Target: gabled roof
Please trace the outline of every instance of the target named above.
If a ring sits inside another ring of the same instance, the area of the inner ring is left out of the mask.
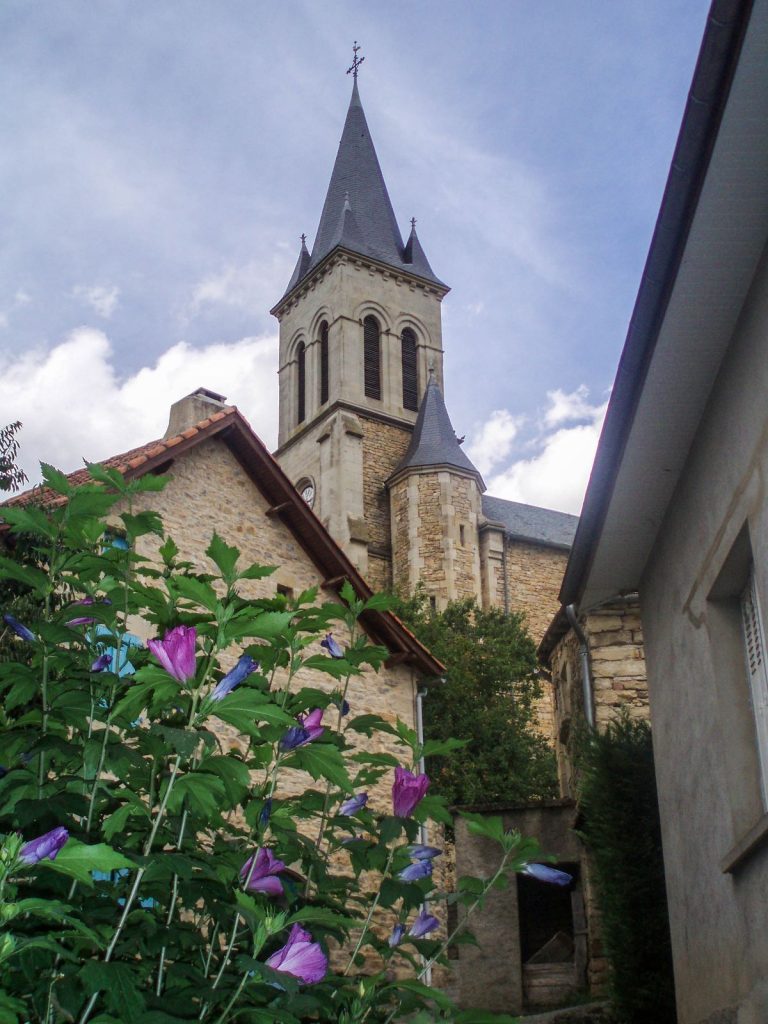
[[[434,376],[431,372],[422,400],[408,450],[390,477],[390,481],[407,469],[446,466],[474,474],[482,490],[486,488],[479,472],[462,449],[452,426],[441,391]]]
[[[168,471],[172,460],[214,436],[226,444],[270,504],[270,513],[279,517],[292,533],[319,571],[327,587],[338,590],[346,578],[361,599],[366,600],[374,593],[308,505],[236,407],[230,406],[216,412],[175,436],[151,442],[102,461],[101,465],[118,469],[128,480],[146,473]],[[442,676],[445,669],[416,638],[395,615],[389,612],[366,611],[361,620],[374,639],[388,648],[394,660],[410,663],[428,677]],[[44,487],[35,487],[12,498],[3,504],[11,506],[34,502],[50,507],[65,503],[66,498]],[[86,468],[67,475],[71,484],[82,484],[91,479]]]
[[[482,510],[487,519],[504,525],[506,533],[513,539],[570,550],[579,521],[577,516],[487,495],[482,495]]]
[[[357,83],[355,79],[346,119],[311,254],[307,260],[303,250],[285,293],[285,296],[335,249],[341,247],[446,287],[434,274],[417,239],[404,246],[361,103]]]

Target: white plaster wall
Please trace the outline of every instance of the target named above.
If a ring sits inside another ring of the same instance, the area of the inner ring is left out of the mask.
[[[679,1009],[679,1024],[721,1021],[743,1024],[768,1021],[768,840],[727,874],[720,864],[766,813],[760,792],[755,733],[735,600],[712,600],[723,593],[721,573],[740,530],[748,525],[762,610],[768,610],[768,510],[765,491],[768,462],[768,262],[764,256],[729,350],[717,378],[703,420],[642,580],[641,594]]]

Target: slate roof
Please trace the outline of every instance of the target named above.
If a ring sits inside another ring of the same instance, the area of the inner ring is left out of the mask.
[[[404,245],[371,137],[355,80],[345,123],[312,251],[308,253],[303,243],[297,264],[286,291],[286,295],[335,248],[342,247],[446,287],[433,272],[413,229],[408,243]]]
[[[441,391],[433,375],[431,374],[422,399],[408,450],[394,471],[393,477],[408,468],[418,468],[445,465],[470,472],[477,476],[482,489],[485,487],[479,472],[461,447],[452,426]]]
[[[487,519],[504,524],[508,535],[514,538],[566,549],[571,548],[580,517],[487,495],[482,495],[482,510]]]

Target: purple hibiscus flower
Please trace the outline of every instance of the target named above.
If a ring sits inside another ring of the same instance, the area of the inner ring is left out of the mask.
[[[425,774],[416,775],[398,766],[395,770],[395,777],[392,790],[393,808],[394,815],[400,817],[408,817],[425,795],[430,783],[429,777]]]
[[[432,931],[436,930],[440,925],[439,919],[429,914],[427,910],[423,908],[409,930],[408,934],[414,938],[420,938]]]
[[[79,616],[67,621],[66,624],[69,628],[82,625],[88,625],[93,623],[97,620],[92,616]],[[96,599],[91,596],[88,596],[80,600],[73,602],[73,606],[90,606],[96,603]],[[111,606],[111,602],[108,598],[99,599],[98,603]]]
[[[328,960],[319,943],[313,942],[311,934],[294,923],[286,944],[267,959],[266,964],[277,971],[289,974],[306,984],[316,984],[324,979],[328,966]]]
[[[228,672],[218,683],[210,695],[210,699],[214,701],[221,700],[249,675],[258,670],[260,664],[250,656],[245,654],[240,657],[235,667]]]
[[[534,878],[540,881],[564,887],[569,885],[572,881],[572,876],[567,873],[543,864],[535,863],[530,863],[523,869],[521,873]]]
[[[240,878],[246,883],[249,891],[263,892],[270,896],[280,896],[283,892],[283,885],[277,875],[285,869],[285,863],[275,857],[269,848],[261,848],[245,862],[240,871]]]
[[[356,813],[366,805],[368,798],[368,793],[360,793],[348,799],[341,804],[339,808],[339,814],[347,816],[350,816]]]
[[[35,634],[18,620],[11,613],[5,613],[3,616],[5,623],[22,639],[28,642],[34,642],[36,638]]]
[[[413,862],[398,873],[398,877],[402,880],[408,882],[414,882],[432,875],[433,867],[430,859]]]
[[[405,926],[398,922],[393,928],[390,936],[388,940],[388,945],[392,948],[394,948],[400,944],[405,934]]]
[[[150,650],[160,662],[163,668],[174,678],[183,683],[195,677],[196,668],[195,654],[196,636],[196,631],[195,627],[177,626],[166,633],[162,640],[156,639],[148,641],[147,645]]]
[[[431,860],[442,854],[441,849],[421,844],[413,844],[408,846],[407,850],[410,857],[415,860]]]
[[[113,658],[113,654],[105,652],[99,655],[92,663],[90,669],[91,672],[103,672],[110,668]]]
[[[69,834],[66,828],[59,826],[22,846],[18,856],[20,861],[27,865],[33,865],[46,858],[54,860],[69,838]]]
[[[300,746],[310,743],[319,738],[326,729],[321,724],[323,713],[322,709],[317,708],[308,714],[297,716],[298,726],[291,727],[282,737],[279,744],[280,749],[285,752],[295,749]]]
[[[345,656],[343,649],[333,637],[330,631],[321,642],[320,640],[320,646],[328,651],[331,657],[335,659],[343,659]]]

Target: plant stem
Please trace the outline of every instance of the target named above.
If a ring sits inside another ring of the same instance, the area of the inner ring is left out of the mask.
[[[354,950],[346,967],[343,973],[344,977],[348,974],[361,947],[370,925],[375,910],[380,900],[382,887],[381,884],[375,898],[370,907],[361,933]],[[382,883],[385,880],[391,866],[395,851],[394,846],[389,852],[383,874]]]
[[[129,895],[126,900],[120,920],[103,959],[104,963],[110,961],[134,903],[143,877],[146,871],[146,865],[138,869]],[[142,851],[143,856],[148,857],[164,816],[170,794],[176,779],[181,760],[181,755],[177,754],[171,773],[168,785],[154,821],[152,829]],[[78,1024],[86,1024],[100,994],[99,990],[92,995],[79,1019]]]
[[[215,1024],[223,1024],[230,1011],[239,997],[248,979],[248,972],[246,971],[243,975],[239,984],[220,1016],[216,1020]]]
[[[175,912],[175,908],[178,891],[178,874],[174,873],[169,907],[166,919],[166,928],[170,927]],[[162,993],[163,974],[167,948],[164,944],[160,953],[156,986],[156,993],[159,997]],[[177,850],[180,850],[183,842],[186,825],[188,818],[188,810],[185,808],[182,816],[177,843]]]

